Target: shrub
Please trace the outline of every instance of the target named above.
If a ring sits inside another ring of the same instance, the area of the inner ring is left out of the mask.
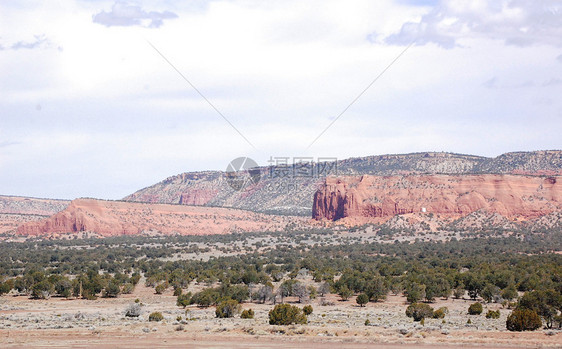
[[[230,299],[221,302],[217,305],[215,313],[217,318],[230,318],[232,317],[239,312],[240,312],[240,307],[239,302],[235,300]]]
[[[251,309],[246,309],[248,310],[243,310],[241,314],[241,318],[244,319],[253,319],[255,314],[254,315],[254,311]]]
[[[491,319],[498,319],[500,316],[500,311],[498,310],[494,311],[492,310],[488,310],[488,312],[486,314],[486,318]]]
[[[353,291],[352,291],[345,285],[340,288],[338,293],[343,301],[347,301],[349,297],[350,297],[353,295]]]
[[[366,325],[364,326],[370,326],[370,320],[368,319],[366,319],[364,324]]]
[[[500,295],[501,290],[496,286],[491,284],[487,284],[483,289],[481,293],[482,298],[488,303],[497,300]]]
[[[127,317],[138,317],[140,316],[142,312],[141,305],[138,303],[135,303],[131,304],[127,307],[125,315]]]
[[[196,304],[201,307],[207,307],[211,305],[216,304],[218,299],[220,296],[219,292],[213,288],[208,288],[196,293],[191,297],[190,304]]]
[[[307,320],[306,316],[301,309],[295,306],[287,304],[277,304],[269,313],[269,323],[272,325],[279,325],[302,324],[306,324]]]
[[[448,308],[446,307],[440,307],[439,309],[435,310],[433,314],[433,318],[438,319],[443,319],[446,315],[448,312]]]
[[[118,296],[121,292],[121,290],[119,284],[115,281],[111,281],[104,289],[101,295],[105,298],[114,298]]]
[[[191,293],[189,292],[187,293],[178,295],[177,298],[176,305],[179,306],[186,308],[185,307],[190,304],[191,300]]]
[[[31,294],[32,298],[41,299],[46,299],[50,298],[50,296],[54,291],[54,287],[49,281],[45,280],[42,281],[32,286],[32,292]]]
[[[510,300],[517,298],[518,294],[516,288],[512,285],[511,285],[507,287],[501,292],[501,296],[503,299]]]
[[[406,296],[409,303],[416,303],[425,298],[426,296],[426,286],[422,284],[413,283],[409,285],[408,286],[404,292]]]
[[[318,293],[317,289],[313,285],[309,285],[307,288],[307,291],[308,289],[310,299],[315,299]]]
[[[165,283],[161,283],[155,287],[155,293],[158,294],[162,294],[167,288],[167,284]]]
[[[562,297],[559,292],[552,289],[546,290],[537,290],[525,293],[519,300],[517,307],[517,309],[527,309],[535,311],[540,316],[544,319],[546,327],[550,329],[554,323],[554,317],[558,314],[558,309],[562,309]]]
[[[158,322],[163,320],[163,316],[161,312],[154,312],[149,315],[149,321],[153,321]]]
[[[406,315],[409,317],[413,317],[414,321],[420,321],[425,318],[428,317],[433,317],[433,310],[429,305],[422,303],[414,303],[410,305],[409,305],[406,310]]]
[[[532,331],[537,329],[542,326],[542,322],[539,316],[535,311],[528,309],[516,309],[509,315],[506,322],[506,326],[508,330],[513,331]]]
[[[462,287],[457,287],[453,292],[453,296],[455,299],[459,299],[463,297],[465,293],[465,289]]]
[[[121,293],[126,294],[131,294],[134,290],[134,285],[131,283],[126,283],[125,285],[124,283]]]
[[[482,313],[483,309],[482,304],[478,302],[471,304],[468,309],[468,314],[473,315],[479,315]]]
[[[358,295],[356,299],[357,304],[358,304],[362,307],[369,302],[369,298],[367,294],[363,293],[359,295]]]
[[[303,310],[304,314],[308,316],[309,315],[313,313],[313,307],[311,305],[307,305],[303,307]]]
[[[0,295],[9,293],[13,287],[14,285],[14,284],[13,280],[8,280],[8,281],[1,283],[0,284]]]

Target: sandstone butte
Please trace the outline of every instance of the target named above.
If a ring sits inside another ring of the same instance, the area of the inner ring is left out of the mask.
[[[164,204],[153,204],[87,199],[77,199],[72,201],[66,209],[50,217],[40,221],[26,223],[18,227],[17,235],[38,236],[59,233],[94,232],[102,236],[131,235],[146,232],[158,232],[164,234],[181,234],[200,235],[255,231],[279,231],[284,229],[287,225],[305,218],[273,216],[236,209]]]
[[[416,175],[394,176],[374,176],[368,175],[348,177],[328,177],[321,188],[317,190],[314,196],[312,217],[318,220],[335,220],[350,217],[388,218],[398,214],[415,213],[430,213],[461,216],[480,210],[496,213],[513,220],[526,220],[542,216],[562,209],[562,177],[557,176],[543,177],[535,176],[482,174],[484,175]]]

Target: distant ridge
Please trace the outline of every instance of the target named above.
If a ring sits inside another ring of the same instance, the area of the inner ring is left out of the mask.
[[[259,212],[311,216],[314,194],[324,180],[324,176],[277,177],[269,176],[279,167],[265,166],[260,168],[263,179],[242,191],[234,191],[227,183],[225,173],[221,171],[188,172],[173,176],[153,185],[138,191],[124,198],[125,201],[228,207],[239,208]],[[529,152],[509,152],[493,158],[480,156],[441,152],[422,152],[406,154],[398,154],[378,155],[345,159],[336,162],[338,176],[355,176],[362,175],[385,176],[416,174],[442,174],[453,175],[476,174],[513,174],[539,176],[562,175],[562,150],[542,150]]]
[[[0,213],[7,214],[20,214],[43,215],[52,215],[65,209],[71,201],[67,200],[51,199],[16,196],[15,196],[0,195]]]

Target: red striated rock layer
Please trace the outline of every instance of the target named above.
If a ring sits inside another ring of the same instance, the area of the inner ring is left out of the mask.
[[[315,192],[313,206],[313,218],[335,220],[347,217],[388,217],[398,214],[417,212],[463,215],[482,209],[510,218],[526,219],[539,217],[562,208],[562,177],[553,176],[547,177],[485,174],[487,175],[429,175],[383,176],[330,177],[326,179],[324,187]]]
[[[179,204],[188,205],[192,205],[201,206],[205,205],[217,196],[218,190],[208,189],[192,189],[187,192],[182,193],[180,196]]]
[[[94,232],[102,236],[108,236],[138,234],[142,232],[159,232],[165,234],[174,234],[174,233],[195,235],[220,234],[235,232],[260,231],[276,231],[284,229],[288,224],[306,220],[304,218],[271,216],[235,209],[163,204],[154,204],[108,201],[89,199],[78,199],[71,202],[66,209],[44,220],[26,223],[18,227],[17,234],[37,236],[61,233]]]

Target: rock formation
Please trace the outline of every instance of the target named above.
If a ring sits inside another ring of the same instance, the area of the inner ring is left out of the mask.
[[[272,212],[285,214],[310,216],[315,191],[325,178],[316,171],[313,176],[293,176],[290,167],[287,176],[271,176],[277,167],[261,167],[262,174],[260,182],[242,191],[234,191],[228,184],[224,172],[212,171],[185,173],[170,177],[163,181],[129,195],[124,200],[128,201],[158,203],[174,203],[238,208],[260,212]],[[334,169],[339,176],[373,175],[390,176],[412,174],[481,174],[485,173],[498,174],[562,175],[562,151],[550,151],[522,152],[507,153],[494,158],[441,152],[430,152],[406,154],[382,155],[354,158],[337,161]]]
[[[50,217],[40,221],[26,223],[18,227],[17,234],[28,236],[40,236],[58,233],[94,232],[101,236],[110,236],[138,234],[144,232],[152,232],[166,234],[187,234],[194,235],[221,234],[235,232],[262,231],[278,231],[283,229],[289,224],[294,224],[306,219],[295,217],[283,217],[273,216],[234,209],[162,204],[135,203],[97,200],[93,199],[78,199],[72,201],[66,209]]]
[[[312,215],[317,220],[321,219],[336,220],[347,217],[390,217],[395,215],[416,212],[458,215],[463,216],[479,210],[483,210],[499,214],[510,219],[529,219],[539,217],[562,209],[562,178],[555,176],[544,177],[515,175],[464,175],[460,176],[440,175],[371,176],[327,177],[324,184],[314,195]]]

